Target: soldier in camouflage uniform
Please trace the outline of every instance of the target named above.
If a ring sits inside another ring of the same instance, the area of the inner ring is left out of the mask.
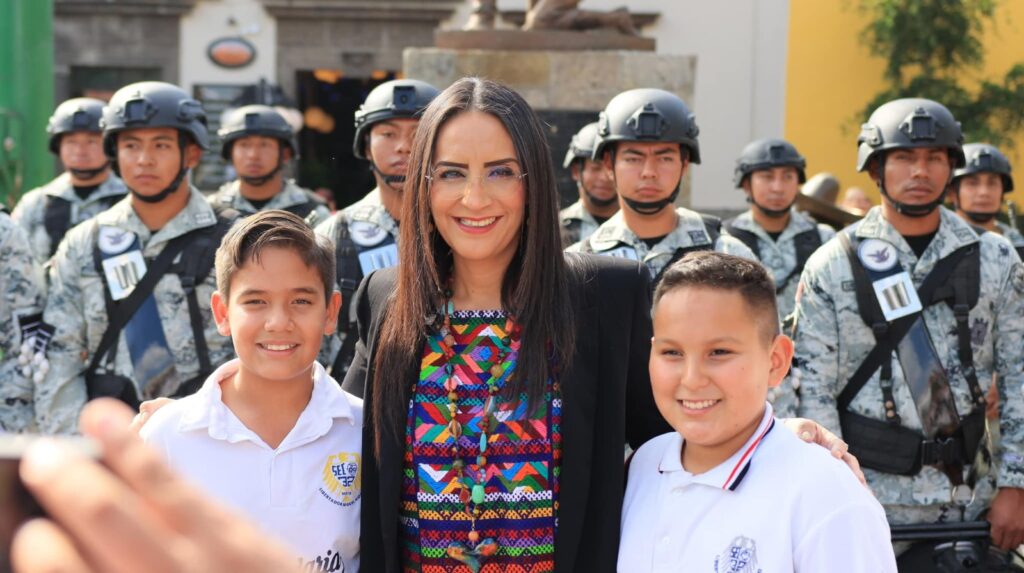
[[[597,135],[598,123],[594,122],[585,126],[573,137],[563,164],[565,168],[570,170],[573,179],[577,185],[579,198],[576,202],[560,211],[561,233],[564,248],[589,237],[600,225],[617,212],[619,208],[617,195],[613,184],[601,161],[593,159],[593,150]]]
[[[982,143],[972,143],[964,146],[966,166],[955,170],[950,197],[959,215],[971,224],[982,230],[997,233],[1008,239],[1014,246],[1020,256],[1024,257],[1024,237],[1019,230],[997,219],[1005,194],[1011,192],[1014,187],[1011,165],[1007,157],[994,146]]]
[[[355,332],[355,311],[350,306],[351,299],[363,276],[373,270],[394,265],[398,262],[397,242],[399,237],[398,226],[405,176],[414,135],[424,109],[440,92],[434,86],[418,80],[402,79],[383,83],[370,92],[355,116],[356,131],[352,150],[356,157],[368,161],[376,181],[377,187],[359,201],[335,214],[316,228],[316,232],[335,241],[337,286],[342,295],[342,305],[335,334],[325,338],[318,358],[336,380],[342,380],[353,356],[355,339],[347,339],[349,332]]]
[[[102,137],[99,125],[104,102],[90,98],[74,98],[60,104],[48,121],[49,150],[61,159],[66,171],[50,182],[23,195],[11,215],[15,222],[24,229],[30,240],[30,245],[37,263],[43,264],[52,256],[67,230],[106,209],[123,198],[127,191],[120,179],[111,173],[109,162],[102,149]]]
[[[198,387],[215,366],[233,355],[230,339],[219,335],[211,315],[210,300],[216,284],[212,268],[214,251],[238,213],[217,213],[186,178],[209,144],[203,107],[176,86],[160,82],[142,82],[119,89],[103,112],[104,148],[129,189],[130,195],[107,211],[70,231],[52,261],[45,322],[58,327],[48,351],[51,368],[48,376],[35,387],[35,407],[40,430],[49,433],[75,432],[80,409],[88,399],[107,394],[135,404],[139,399],[186,394]],[[107,337],[109,351],[99,348]],[[154,288],[144,288],[155,278]],[[120,329],[108,328],[120,321]],[[124,309],[136,306],[129,315]]]
[[[655,281],[667,265],[693,250],[713,250],[757,260],[754,254],[737,239],[720,234],[720,220],[683,208],[672,208],[688,165],[701,162],[694,117],[679,97],[660,89],[636,89],[621,93],[611,100],[600,117],[594,160],[600,159],[612,174],[621,209],[588,238],[571,246],[568,251],[622,257],[644,262]]]
[[[222,141],[221,155],[230,163],[238,175],[238,179],[224,184],[218,191],[209,196],[210,204],[220,208],[231,208],[246,216],[262,210],[280,209],[291,212],[305,219],[314,226],[330,217],[330,211],[324,200],[311,191],[300,187],[291,179],[284,179],[283,171],[290,161],[298,157],[298,148],[293,129],[283,116],[272,107],[264,105],[249,105],[230,111],[226,116],[218,133]]]
[[[801,392],[799,413],[842,435],[865,469],[868,482],[893,524],[973,520],[987,507],[994,543],[1006,550],[1024,541],[1024,375],[1021,368],[1024,343],[1024,268],[1008,241],[993,233],[976,234],[967,223],[940,205],[955,168],[965,165],[959,124],[944,106],[926,99],[901,99],[884,104],[874,112],[859,134],[858,170],[867,170],[880,188],[884,203],[818,250],[806,264],[797,297],[795,331],[796,356],[793,377]],[[985,475],[988,451],[983,439],[984,393],[996,373],[1001,406],[999,423],[1006,449],[993,475]]]
[[[807,259],[817,248],[836,234],[834,230],[793,209],[802,184],[806,181],[805,169],[806,161],[792,144],[780,139],[763,139],[752,142],[746,146],[737,160],[734,175],[734,186],[745,191],[751,209],[723,223],[724,232],[744,242],[771,272],[776,285],[780,318],[785,318],[792,312],[799,278]]]
[[[35,431],[32,376],[38,365],[33,365],[32,329],[41,319],[43,298],[27,236],[12,220],[6,212],[0,210],[0,325],[0,422],[0,433]]]

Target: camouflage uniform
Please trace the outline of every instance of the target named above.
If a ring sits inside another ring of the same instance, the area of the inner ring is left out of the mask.
[[[84,201],[74,192],[69,173],[64,173],[45,185],[27,192],[19,201],[11,215],[15,222],[24,229],[29,238],[34,258],[39,265],[44,264],[56,249],[44,223],[47,204],[52,198],[70,203],[70,218],[68,229],[105,210],[128,192],[122,181],[112,173]]]
[[[754,221],[751,211],[747,210],[730,222],[738,229],[755,234],[758,240],[758,256],[763,264],[771,273],[776,284],[779,285],[788,278],[786,285],[776,296],[780,322],[785,320],[793,311],[795,303],[795,297],[800,280],[799,274],[793,276],[797,263],[797,255],[794,237],[798,234],[816,228],[823,245],[837,234],[831,227],[817,223],[809,217],[795,210],[791,210],[789,223],[777,240],[772,240],[763,227]],[[773,405],[778,416],[783,418],[796,416],[797,404],[795,393],[774,388],[768,391],[768,399]],[[728,226],[724,226],[722,231],[728,235]]]
[[[758,237],[759,257],[763,265],[769,269],[777,285],[788,278],[797,266],[797,254],[793,240],[794,236],[816,227],[823,244],[836,235],[835,231],[827,225],[817,223],[809,217],[795,210],[790,210],[790,221],[777,240],[773,240],[768,234],[753,218],[752,213],[748,210],[735,218],[732,223],[736,228],[754,233]],[[795,296],[800,276],[792,276],[783,290],[777,294],[777,301],[780,318],[785,318],[793,311]],[[728,227],[724,227],[722,231],[728,235]]]
[[[1012,226],[997,220],[996,225],[998,233],[1000,234],[1010,242],[1019,253],[1024,249],[1024,234]]]
[[[330,217],[331,213],[325,202],[311,191],[300,187],[292,179],[283,180],[283,189],[271,198],[262,208],[258,209],[248,200],[241,195],[240,188],[241,182],[237,180],[226,183],[216,192],[208,197],[209,202],[216,207],[228,207],[236,210],[243,215],[251,215],[261,210],[272,210],[277,209],[291,211],[298,206],[303,206],[311,202],[317,206],[311,210],[312,219],[308,219],[315,225],[325,221]],[[296,213],[305,218],[309,216],[304,213]]]
[[[559,216],[563,246],[568,247],[575,243],[587,239],[600,225],[586,208],[581,199],[560,211]]]
[[[711,244],[711,239],[707,233],[703,219],[699,213],[683,208],[676,208],[678,219],[676,228],[651,249],[626,225],[622,212],[618,212],[602,225],[587,239],[573,245],[566,250],[570,252],[581,252],[623,257],[644,262],[653,277],[658,276],[666,265],[670,262],[678,249]],[[720,235],[713,245],[715,251],[757,260],[753,253],[741,241],[726,235]]]
[[[937,234],[919,261],[904,239],[883,217],[881,207],[872,208],[856,228],[856,237],[882,239],[896,246],[899,261],[918,287],[939,260],[965,244],[980,243],[980,297],[976,306],[969,312],[974,363],[982,390],[987,390],[995,372],[1001,406],[999,423],[1007,446],[996,474],[978,479],[975,499],[967,508],[967,520],[990,505],[996,487],[1024,487],[1024,395],[1022,389],[1021,351],[1024,346],[1024,265],[1006,240],[990,232],[977,236],[968,224],[951,212],[940,207],[941,221]],[[875,344],[874,336],[859,314],[851,267],[843,246],[835,238],[819,249],[806,265],[797,299],[795,332],[796,358],[792,377],[801,391],[799,413],[840,434],[836,398]],[[951,481],[940,470],[927,465],[915,476],[892,475],[865,469],[868,482],[893,524],[935,522],[941,519],[959,520],[959,511],[950,503]],[[927,306],[922,313],[936,351],[945,366],[959,414],[971,412],[972,404],[968,386],[960,368],[954,315],[946,303]],[[893,358],[892,379],[896,410],[905,427],[921,430],[921,422],[898,361]],[[879,420],[885,420],[882,392],[877,371],[852,402],[850,411]],[[785,386],[792,391],[789,379]]]
[[[399,237],[398,223],[388,212],[381,201],[379,189],[374,189],[359,201],[336,213],[315,228],[316,233],[326,237],[336,244],[338,237],[339,225],[344,224],[348,226],[348,236],[355,237],[354,242],[359,243],[358,236],[380,236],[380,244],[390,238],[397,244]],[[346,334],[337,330],[335,334],[325,337],[318,359],[326,367],[330,367],[342,345]],[[350,257],[343,257],[339,264],[354,264],[356,276],[361,281],[363,274],[357,260]],[[355,323],[354,308],[349,318],[339,316],[339,322],[343,327],[345,322]],[[332,372],[332,376],[338,380],[342,379],[344,373]],[[342,300],[343,307],[350,301]],[[336,284],[336,288],[341,290],[341,285]]]
[[[0,432],[35,431],[32,380],[21,373],[22,368],[18,361],[23,336],[18,326],[17,316],[42,312],[43,299],[27,237],[6,213],[0,212],[0,321],[4,321],[0,333]]]
[[[215,225],[216,219],[213,209],[197,189],[191,187],[189,203],[157,233],[150,232],[135,213],[130,198],[126,198],[104,213],[70,231],[54,257],[49,275],[51,284],[44,321],[58,327],[48,353],[51,364],[49,376],[36,387],[35,402],[37,419],[41,430],[47,433],[67,433],[76,431],[78,415],[87,398],[86,385],[83,375],[91,359],[90,350],[97,348],[108,323],[105,296],[105,278],[97,272],[94,262],[97,226],[112,226],[137,234],[145,257],[150,261],[160,253],[170,240],[194,230]],[[169,271],[158,282],[153,292],[164,332],[175,362],[175,372],[163,387],[149,389],[141,399],[173,395],[180,384],[200,374],[187,300],[178,276]],[[215,365],[227,360],[234,354],[230,339],[219,334],[212,318],[209,303],[212,293],[216,290],[215,273],[211,272],[197,290],[210,362]],[[123,331],[116,345],[116,356],[112,373],[131,378],[134,372]],[[187,250],[178,257],[190,255]]]

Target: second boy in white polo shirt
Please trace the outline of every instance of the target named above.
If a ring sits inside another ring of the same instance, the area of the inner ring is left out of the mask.
[[[299,557],[299,570],[357,572],[359,567],[359,532],[362,464],[361,457],[362,401],[344,392],[316,361],[322,337],[334,330],[341,297],[333,289],[335,255],[329,242],[318,238],[300,218],[282,211],[265,211],[245,219],[226,235],[216,259],[218,290],[213,299],[213,311],[221,334],[231,336],[238,357],[215,370],[196,394],[167,405],[154,414],[140,432],[145,440],[163,451],[172,465],[214,495],[248,514],[268,532],[290,544]]]
[[[631,460],[624,502],[618,572],[698,571],[719,573],[802,572],[896,572],[884,510],[844,464],[822,449],[804,443],[786,429],[778,428],[765,395],[786,376],[793,352],[792,342],[778,330],[774,289],[770,276],[760,264],[716,252],[693,253],[666,270],[655,294],[650,372],[657,408],[677,432],[660,436],[641,447]]]

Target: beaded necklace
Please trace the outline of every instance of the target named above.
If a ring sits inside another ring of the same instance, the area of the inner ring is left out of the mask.
[[[479,454],[476,458],[477,472],[471,470],[459,450],[459,439],[462,435],[463,429],[457,418],[460,380],[455,369],[456,364],[466,364],[464,357],[456,349],[456,343],[450,320],[454,310],[451,289],[445,292],[447,301],[444,306],[443,324],[438,334],[438,343],[445,359],[444,367],[447,377],[445,388],[448,392],[448,405],[450,417],[448,428],[453,440],[451,451],[456,476],[454,480],[459,492],[459,498],[472,522],[467,543],[452,542],[445,551],[449,556],[465,564],[475,573],[479,572],[483,559],[497,553],[499,546],[494,538],[481,539],[476,525],[481,513],[481,506],[487,497],[485,489],[488,437],[497,424],[492,419],[500,389],[513,377],[518,357],[520,328],[509,314],[506,319],[505,334],[494,360],[487,370],[490,377],[487,381],[488,397],[481,413],[479,445]]]

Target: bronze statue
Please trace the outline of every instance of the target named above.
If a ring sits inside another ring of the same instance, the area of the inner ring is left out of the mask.
[[[635,36],[639,35],[626,8],[620,8],[609,12],[582,10],[578,8],[580,0],[527,0],[528,6],[523,30],[541,30],[545,29],[570,30],[614,29],[623,34]],[[497,13],[496,0],[472,0],[473,6],[472,13],[464,29],[469,30],[488,30],[494,28]]]

